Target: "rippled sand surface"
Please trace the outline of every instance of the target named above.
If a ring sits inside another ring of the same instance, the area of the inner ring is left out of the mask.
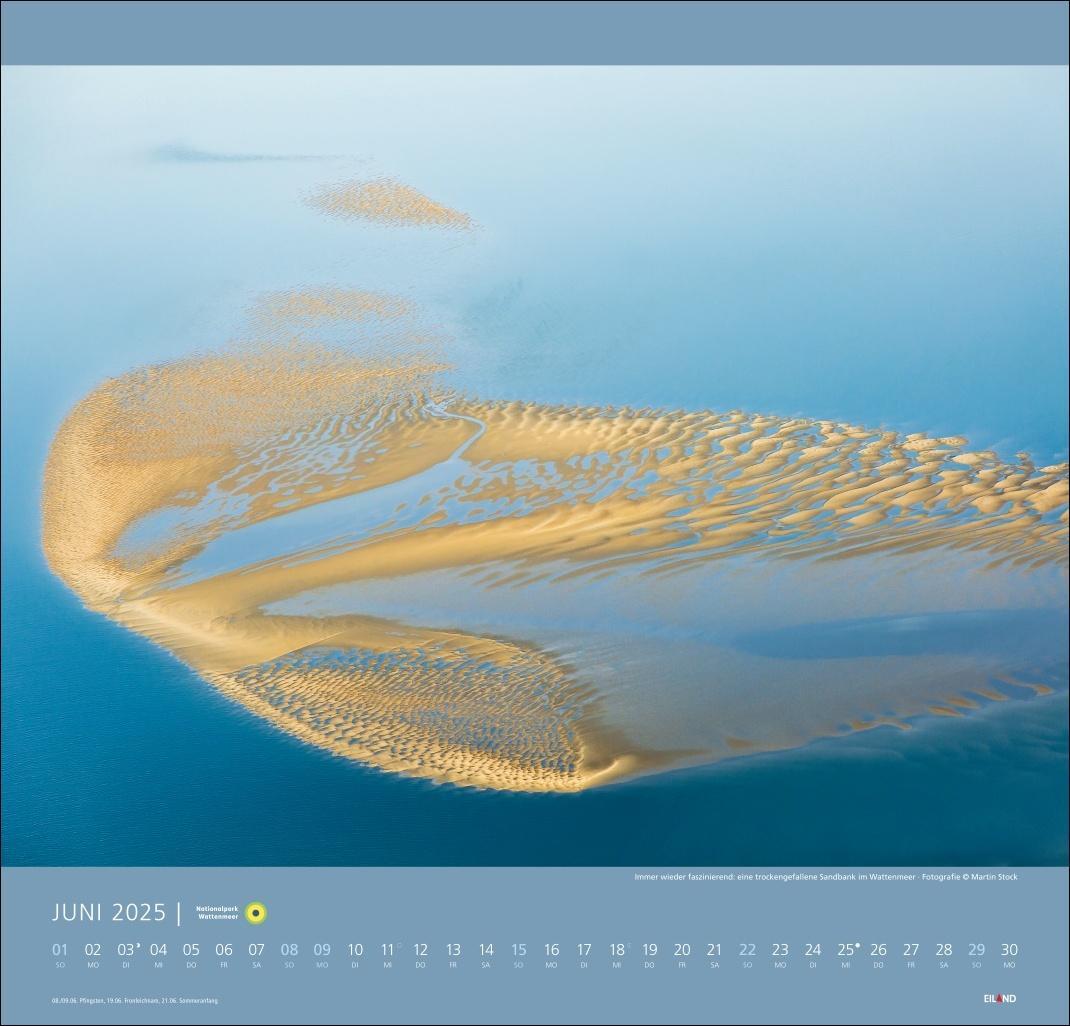
[[[821,737],[886,724],[906,729],[922,715],[958,716],[997,702],[1066,687],[1061,615],[1067,535],[1067,469],[971,451],[962,437],[905,436],[855,425],[729,412],[553,407],[452,394],[437,383],[441,364],[395,348],[389,357],[294,341],[267,343],[140,369],[103,384],[72,410],[53,443],[44,485],[44,547],[51,566],[90,606],[171,650],[229,697],[304,741],[379,767],[440,780],[502,789],[571,791],[658,769],[793,746]],[[383,298],[330,290],[265,297],[253,314],[273,320],[331,317],[393,321],[407,309]]]
[[[554,406],[460,394],[444,386],[449,349],[407,300],[332,284],[265,293],[251,300],[243,342],[107,380],[72,409],[50,447],[43,490],[43,545],[50,566],[87,605],[170,650],[230,698],[292,735],[346,758],[432,780],[507,790],[576,791],[629,776],[771,750],[880,726],[908,729],[929,716],[953,717],[1066,687],[1067,465],[1037,467],[1024,452],[1009,462],[955,437],[906,436],[865,426],[747,412]],[[324,187],[310,201],[327,214],[425,228],[471,228],[472,219],[390,178]]]

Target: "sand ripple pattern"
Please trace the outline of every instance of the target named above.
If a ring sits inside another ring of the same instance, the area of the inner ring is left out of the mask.
[[[42,544],[51,567],[90,607],[165,646],[234,700],[298,738],[362,763],[440,781],[510,790],[574,791],[698,757],[637,744],[613,725],[605,696],[566,660],[521,637],[492,636],[465,629],[462,609],[453,624],[402,624],[355,608],[343,615],[291,615],[268,611],[272,604],[330,587],[391,580],[442,570],[462,572],[485,587],[512,589],[573,578],[597,580],[716,573],[716,561],[744,558],[825,563],[878,553],[891,558],[957,551],[981,567],[1026,573],[1067,564],[1067,469],[970,450],[963,438],[906,435],[854,425],[747,413],[555,407],[453,395],[439,386],[440,363],[413,355],[378,359],[316,342],[290,340],[148,367],[104,383],[73,409],[56,436],[46,465]],[[265,299],[273,318],[403,319],[404,304],[330,291]],[[726,746],[738,752],[752,746],[732,736]]]

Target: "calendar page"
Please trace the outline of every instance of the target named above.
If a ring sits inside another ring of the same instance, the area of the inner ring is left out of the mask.
[[[3,5],[3,995],[4,1023],[1065,1023],[1067,1019],[1067,6],[1063,3],[9,3]]]

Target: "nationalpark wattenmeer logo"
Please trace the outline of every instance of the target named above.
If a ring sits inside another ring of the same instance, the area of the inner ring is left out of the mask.
[[[243,915],[246,921],[253,925],[258,925],[264,922],[267,917],[267,910],[265,905],[260,902],[251,902],[245,906]]]

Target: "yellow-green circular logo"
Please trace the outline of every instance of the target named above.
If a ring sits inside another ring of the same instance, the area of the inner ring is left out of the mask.
[[[244,918],[251,924],[258,925],[264,922],[267,916],[267,910],[265,905],[260,902],[252,902],[247,905],[244,910]]]

